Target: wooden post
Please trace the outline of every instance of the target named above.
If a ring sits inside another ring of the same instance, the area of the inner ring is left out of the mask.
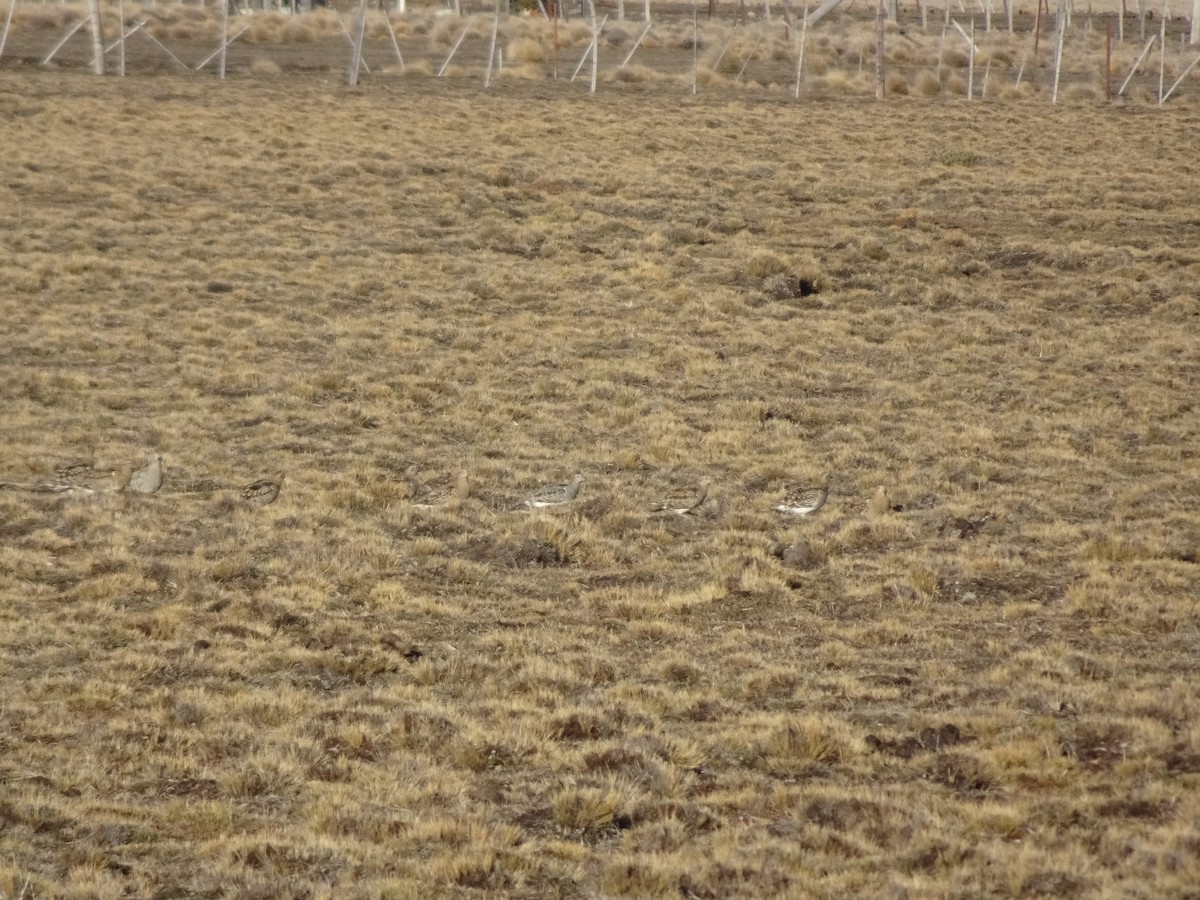
[[[589,56],[593,55],[596,51],[596,45],[598,41],[598,31],[603,28],[607,21],[607,15],[600,21],[598,30],[593,32],[593,39],[589,44],[572,74],[570,81],[573,82],[578,76],[584,65],[589,60]]]
[[[1189,38],[1189,44],[1194,45],[1200,43],[1200,0],[1193,0],[1193,4]]]
[[[229,0],[218,0],[222,5],[220,35],[220,50],[218,68],[219,79],[224,80],[226,76],[226,52],[229,41],[228,40]]]
[[[1042,3],[1041,0],[1037,0],[1037,5],[1035,15],[1034,36],[1033,55],[1036,63],[1038,48],[1040,37],[1040,30]]]
[[[652,23],[646,23],[635,41],[633,46],[618,68],[624,68],[630,61],[644,39],[652,27]],[[696,29],[696,23],[694,18],[693,26],[694,24],[693,47],[695,48],[696,40],[698,36]]]
[[[92,67],[95,75],[104,75],[104,60],[102,26],[99,0],[88,0],[88,4],[93,53]]]
[[[559,47],[558,24],[558,6],[555,2],[553,19],[554,27],[553,54],[553,76],[554,80],[558,80],[558,53]]]
[[[974,38],[975,28],[975,21],[973,16],[971,22],[971,30],[969,40],[968,76],[967,89],[967,99],[970,100],[974,99],[974,73],[975,51],[976,50]]]
[[[738,72],[735,78],[735,84],[739,83],[750,62],[753,58],[762,40],[764,33],[760,33]]]
[[[936,76],[940,84],[944,53],[944,45],[947,27],[944,25],[938,45],[938,63],[936,71]]]
[[[118,73],[120,77],[124,77],[126,73],[125,32],[125,22],[123,0],[118,0],[119,34]],[[15,6],[15,0],[11,1]]]
[[[738,26],[736,22],[731,30],[730,36],[722,47],[716,59],[710,67],[710,72],[716,72],[724,56],[733,42]]]
[[[1057,47],[1055,55],[1054,81],[1053,86],[1052,103],[1056,104],[1058,94],[1063,51],[1066,29],[1065,18],[1060,18],[1059,23]]]
[[[644,0],[644,22],[651,22],[651,15],[650,0]]]
[[[365,31],[367,0],[359,0],[351,58],[348,71],[348,78],[347,82],[350,87],[357,86],[362,60],[362,47]]]
[[[1159,38],[1160,46],[1160,74],[1159,83],[1158,104],[1162,105],[1164,98],[1165,60],[1166,17],[1165,15],[1160,18],[1160,34]]]
[[[882,101],[885,97],[885,62],[884,58],[885,48],[885,29],[884,25],[886,17],[885,0],[877,0],[876,8],[875,75],[875,95],[877,100]]]
[[[843,0],[825,0],[822,4],[810,14],[808,24],[813,27],[840,4]]]
[[[41,63],[44,66],[48,65],[56,54],[67,41],[86,24],[90,20],[86,17],[76,23],[51,49]]]
[[[692,6],[693,18],[693,71],[692,94],[696,95],[698,91],[698,17],[697,0],[693,0]]]
[[[252,26],[248,23],[227,40],[222,40],[221,44],[206,57],[194,67],[194,71],[199,71],[222,53],[223,49],[231,45]],[[169,56],[187,72],[188,67],[166,47],[159,42],[147,31],[142,32],[152,41],[156,43]]]
[[[808,5],[806,2],[804,17],[801,28],[800,39],[800,46],[798,56],[794,97],[799,99],[805,53],[808,22]]]
[[[595,93],[598,73],[598,59],[599,37],[601,25],[597,21],[594,0],[588,0],[588,5],[591,19],[592,37],[592,55],[591,76],[589,89],[589,93]]]
[[[1198,56],[1183,72],[1166,92],[1163,98],[1164,103],[1182,82],[1200,62],[1200,56]]]
[[[3,52],[16,4],[16,0],[10,0],[3,30],[0,34],[0,59],[3,55]]]
[[[112,42],[103,49],[106,56],[116,49],[122,39],[126,40],[139,30],[145,25],[144,20],[136,23],[133,27],[123,31],[120,37]]]
[[[483,87],[486,91],[490,86],[496,51],[496,46],[500,13],[500,5],[499,0],[496,0],[493,27],[489,44],[488,57]]]
[[[384,23],[387,29],[388,34],[400,67],[400,71],[404,73],[405,65],[395,34],[394,29],[391,24],[390,19],[386,13],[384,15]]]
[[[1145,45],[1140,55],[1135,61],[1122,85],[1117,93],[1118,97],[1122,95],[1138,69],[1152,48],[1157,36],[1152,35]]]
[[[466,37],[473,23],[475,16],[471,16],[462,32],[450,51],[435,77],[442,77],[445,71],[448,67],[453,57]],[[367,0],[361,0],[364,4]]]
[[[1105,79],[1105,98],[1106,102],[1111,101],[1112,97],[1111,69],[1112,49],[1112,42],[1113,36],[1111,23],[1107,23],[1106,28],[1106,56]]]
[[[186,63],[173,53],[171,52],[169,47],[148,31],[147,32],[144,28],[141,33],[146,36],[146,40],[153,44],[164,53],[165,53],[174,61],[176,66],[178,66],[186,72],[191,72]],[[216,50],[211,54],[216,56]],[[200,66],[196,66],[198,72],[199,70]],[[250,24],[245,27],[250,28]],[[245,28],[241,30],[245,32]],[[241,34],[240,30],[237,34]],[[144,26],[145,22],[142,23]]]

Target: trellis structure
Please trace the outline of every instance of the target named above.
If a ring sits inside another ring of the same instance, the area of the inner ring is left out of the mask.
[[[794,78],[793,96],[800,100],[805,79],[805,54],[810,30],[831,18],[841,8],[842,0],[827,0],[799,14],[788,0],[778,0],[773,12],[771,0],[760,0],[761,6],[725,4],[725,12],[736,20],[708,72],[715,75],[726,53],[740,41],[736,85],[751,71],[762,68],[760,47],[774,46],[765,53],[779,59],[779,34],[791,35]],[[90,68],[98,75],[114,69],[120,76],[126,73],[126,41],[140,34],[182,70],[199,71],[216,59],[219,78],[227,74],[227,50],[254,24],[250,21],[230,35],[229,7],[221,0],[220,30],[215,51],[191,66],[152,33],[145,17],[128,22],[125,17],[124,0],[116,0],[118,20],[122,23],[115,40],[105,47],[99,0],[86,0],[83,18],[71,24],[40,61],[47,65],[79,31],[87,27],[90,38]],[[977,42],[997,30],[1015,33],[1014,4],[1005,0],[972,0],[975,9],[963,16],[964,3],[952,11],[951,0],[942,0],[943,25],[938,54],[938,77],[940,81],[947,29],[957,33],[967,46],[965,97],[972,99],[986,97],[990,78],[994,79],[989,58],[980,78],[976,78],[975,59],[981,48]],[[1155,93],[1159,103],[1165,102],[1200,63],[1200,54],[1190,61],[1181,58],[1167,84],[1167,17],[1160,14],[1157,28],[1146,35],[1142,52],[1116,91],[1111,64],[1111,45],[1125,41],[1125,15],[1109,16],[1107,21],[1106,98],[1124,96],[1131,82],[1157,44],[1160,79]],[[1072,18],[1081,18],[1070,0],[1058,0],[1052,19],[1048,0],[1032,0],[1037,4],[1032,31],[1033,57],[1038,57],[1038,45],[1048,24],[1053,21],[1052,35],[1046,35],[1054,77],[1049,99],[1058,101],[1060,76],[1074,54],[1077,61],[1085,51],[1078,38],[1089,34],[1094,10],[1091,6],[1084,15],[1085,28],[1073,30]],[[589,41],[573,72],[577,75],[590,60],[589,90],[596,90],[602,73],[600,60],[603,36],[619,28],[626,12],[624,0],[604,0],[615,14],[601,15],[588,0],[583,0]],[[362,74],[371,72],[365,57],[367,24],[373,0],[357,0],[351,27],[337,20],[350,48],[345,81],[356,87]],[[504,66],[504,49],[500,39],[510,18],[510,0],[494,0],[486,9],[490,22],[487,58],[480,67],[480,80],[485,88],[491,88]],[[621,40],[635,39],[609,66],[614,78],[625,79],[623,72],[655,34],[671,24],[652,19],[649,0],[643,0],[641,28]],[[885,40],[897,40],[881,27],[870,45],[859,46],[860,72],[864,55],[878,60],[874,83],[876,95],[883,99],[888,93],[882,64],[889,53]],[[698,1],[687,6],[676,4],[675,12],[686,8],[687,25],[692,29],[690,89],[697,92],[700,85]],[[464,26],[436,74],[445,75],[463,43],[472,32],[474,16],[464,18]],[[1148,0],[1108,0],[1114,4],[1134,3],[1139,35],[1146,33],[1145,23],[1149,17]],[[18,0],[7,5],[0,34],[0,62],[3,58]],[[385,18],[389,47],[403,71],[406,62],[390,19]],[[1191,21],[1186,23],[1187,40],[1197,41],[1200,0],[1191,0]],[[922,31],[928,34],[929,1],[919,0],[909,11],[919,14]],[[882,0],[881,11],[889,20],[903,14],[896,0]],[[538,3],[557,17],[567,14],[561,3]],[[287,0],[300,9],[311,8],[311,0]],[[1025,76],[1025,56],[1016,74],[1017,87]],[[106,67],[106,58],[116,50],[116,67]],[[408,10],[406,0],[397,0],[396,9]],[[721,10],[710,1],[707,6],[710,15]],[[992,17],[993,3],[998,3],[1001,16]],[[1181,39],[1183,21],[1174,20]],[[1174,0],[1178,7],[1188,0]],[[19,1],[34,7],[32,0]],[[840,15],[838,21],[851,21]]]

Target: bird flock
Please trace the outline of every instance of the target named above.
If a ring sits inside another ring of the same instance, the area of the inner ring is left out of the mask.
[[[576,473],[566,482],[543,485],[525,496],[518,508],[537,510],[568,506],[579,498],[582,487],[587,479],[582,473]],[[413,507],[426,508],[449,505],[460,502],[469,496],[472,484],[469,472],[463,471],[452,484],[433,485],[415,481],[412,488]],[[709,500],[713,481],[705,476],[691,487],[649,504],[651,512],[671,513],[682,516],[694,514]],[[794,486],[788,489],[774,508],[778,512],[792,516],[807,516],[821,509],[828,499],[828,484],[816,486]],[[410,478],[414,476],[415,468],[410,466],[406,473]]]
[[[165,480],[163,465],[164,459],[160,453],[150,452],[145,465],[135,469],[117,483],[116,487],[102,488],[90,487],[77,483],[93,474],[93,464],[78,459],[59,466],[55,469],[56,480],[25,483],[19,482],[0,482],[0,490],[21,491],[36,493],[49,493],[70,496],[91,496],[96,494],[121,492],[130,494],[153,495],[161,489]],[[279,496],[285,476],[281,473],[251,482],[240,489],[241,496],[245,501],[264,505],[275,501]]]
[[[92,474],[92,463],[74,460],[55,469],[57,480],[28,483],[0,482],[0,489],[72,495],[87,495],[117,491],[142,495],[154,495],[161,489],[165,480],[163,455],[157,452],[150,452],[145,465],[134,470],[114,488],[102,489],[87,487],[77,482]],[[464,470],[451,478],[439,481],[425,481],[419,478],[414,465],[404,471],[410,486],[409,496],[412,508],[422,510],[456,506],[469,497],[475,484],[471,472]],[[542,485],[523,497],[518,509],[539,510],[567,507],[579,498],[587,477],[577,472],[568,481]],[[801,517],[813,514],[824,506],[829,496],[828,481],[819,485],[795,485],[788,488],[773,506],[775,511],[788,516]],[[649,504],[650,511],[685,516],[695,514],[711,499],[712,479],[705,477],[693,485]],[[264,506],[277,500],[283,488],[286,475],[279,473],[250,482],[240,488],[240,497],[248,503]]]

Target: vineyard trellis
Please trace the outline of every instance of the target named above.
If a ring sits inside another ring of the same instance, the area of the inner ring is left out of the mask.
[[[256,69],[272,73],[271,58],[290,42],[327,58],[338,39],[349,51],[344,80],[353,88],[373,67],[389,73],[392,56],[403,75],[474,76],[489,90],[508,77],[559,79],[557,55],[572,42],[583,48],[568,84],[590,62],[589,91],[606,82],[655,81],[684,84],[691,93],[713,86],[783,88],[798,100],[810,94],[863,91],[881,98],[912,93],[986,99],[993,81],[1000,77],[1002,91],[1021,96],[1043,93],[1052,103],[1073,92],[1078,99],[1129,98],[1132,87],[1161,105],[1173,96],[1200,62],[1196,49],[1200,0],[1166,2],[1157,16],[1146,0],[1127,10],[1127,0],[1111,0],[1112,9],[1077,9],[1071,0],[1034,0],[1021,8],[1009,0],[943,0],[921,0],[906,7],[889,0],[863,8],[859,0],[828,0],[800,11],[789,1],[705,3],[703,20],[698,2],[644,4],[634,28],[623,1],[500,0],[417,8],[406,0],[338,0],[336,7],[305,0],[247,0],[255,9],[220,0],[137,6],[125,0],[86,0],[82,7],[29,0],[12,0],[5,9],[0,37],[0,68],[22,64],[82,66],[120,76],[148,64],[148,54],[181,71],[198,72],[217,59],[217,76]],[[126,44],[141,41],[139,62],[131,63]],[[947,28],[963,39],[961,52],[946,43]],[[863,75],[865,61],[874,58],[873,75]],[[1096,68],[1103,70],[1103,86],[1095,90]],[[1127,35],[1127,20],[1137,21],[1136,34]],[[91,38],[86,48],[76,36],[84,30]],[[231,14],[245,21],[231,29]],[[435,56],[444,40],[450,50]]]

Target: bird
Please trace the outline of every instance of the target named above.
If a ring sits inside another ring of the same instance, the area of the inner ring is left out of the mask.
[[[534,509],[566,505],[578,496],[581,484],[586,480],[582,474],[576,473],[568,483],[543,486],[526,497],[523,502],[524,505]]]
[[[425,509],[456,504],[469,496],[471,488],[471,477],[469,472],[465,470],[460,472],[452,483],[438,484],[427,484],[421,483],[414,486],[413,491],[413,508]]]
[[[55,470],[55,475],[59,478],[65,480],[82,477],[91,473],[93,469],[92,463],[81,459],[77,459],[59,465]]]
[[[797,569],[809,569],[814,568],[823,562],[824,557],[820,549],[809,542],[804,540],[798,540],[788,545],[778,545],[772,553],[785,565]]]
[[[686,515],[692,513],[702,505],[707,498],[711,483],[710,479],[702,478],[690,494],[674,495],[666,499],[652,504],[651,510],[657,512],[673,512],[680,515]]]
[[[125,491],[147,494],[155,494],[161,487],[164,481],[162,467],[163,457],[157,453],[150,453],[148,464],[132,473],[125,485]]]
[[[285,475],[281,473],[274,476],[257,480],[247,485],[242,488],[242,496],[245,500],[266,505],[277,499],[281,490]]]
[[[69,493],[73,491],[85,491],[93,493],[90,489],[78,488],[72,484],[58,482],[44,481],[35,483],[0,482],[0,490],[24,491],[36,493]]]
[[[822,508],[828,498],[828,490],[826,486],[791,489],[785,494],[781,502],[773,508],[779,512],[790,515],[803,516],[811,514]]]

